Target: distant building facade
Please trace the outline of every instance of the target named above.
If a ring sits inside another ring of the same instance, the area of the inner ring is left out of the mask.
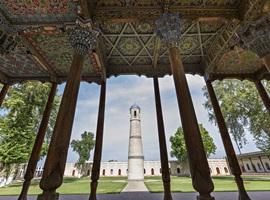
[[[100,177],[113,176],[128,176],[128,162],[123,162],[114,161],[110,162],[101,162],[100,173]],[[226,159],[208,159],[208,161],[211,173],[212,176],[219,175],[230,175],[229,168]],[[76,167],[74,163],[66,163],[65,176],[75,176],[73,177],[87,176],[91,175],[92,161],[89,161],[81,172]],[[188,164],[177,161],[169,161],[170,172],[172,176],[189,176],[190,174]],[[144,176],[161,176],[161,161],[144,161]]]
[[[270,174],[270,153],[256,152],[242,154],[237,156],[239,164],[244,175],[245,174],[253,175],[262,174]],[[111,162],[101,162],[100,175],[101,177],[112,176],[128,176],[128,162],[123,162],[113,161]],[[226,159],[208,159],[209,168],[212,176],[219,176],[231,175],[231,173]],[[79,170],[75,165],[75,163],[67,163],[64,174],[65,177],[73,177],[90,176],[92,168],[92,161],[89,161],[84,165],[82,170]],[[188,164],[182,163],[178,161],[169,161],[170,172],[172,176],[189,176],[190,174]],[[24,175],[27,165],[23,164],[15,168],[7,181],[4,177],[4,174],[0,174],[0,187],[6,185],[10,183],[14,180],[22,179]],[[161,165],[160,161],[144,161],[144,176],[161,176]],[[41,177],[43,173],[43,166],[38,166],[35,173],[35,178]]]
[[[270,173],[270,153],[257,152],[253,152],[251,153],[247,153],[236,156],[238,157],[238,161],[240,165],[241,169],[243,173],[251,174],[256,173]]]

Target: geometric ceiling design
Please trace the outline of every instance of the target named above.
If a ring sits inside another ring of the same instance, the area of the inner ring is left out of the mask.
[[[55,69],[57,74],[61,76],[65,76],[68,74],[70,66],[72,61],[73,53],[71,46],[68,41],[68,36],[66,32],[64,33],[58,33],[49,35],[43,34],[36,34],[32,35],[31,39],[32,43],[37,50],[46,57],[50,65]],[[84,64],[83,70],[83,74],[88,75],[92,73],[93,72],[91,64],[89,58],[86,58]]]
[[[0,35],[3,33],[15,35],[20,42],[16,50],[7,54],[0,55],[1,62],[0,67],[0,81],[16,82],[22,80],[32,79],[46,81],[65,81],[68,75],[73,56],[73,51],[68,40],[69,30],[75,26],[75,22],[78,17],[87,19],[91,17],[94,28],[101,30],[97,48],[85,58],[83,69],[83,80],[91,82],[97,82],[107,77],[129,74],[142,75],[149,77],[156,75],[160,77],[171,73],[168,53],[166,45],[158,39],[155,33],[155,20],[165,11],[181,14],[181,34],[179,45],[182,59],[186,73],[204,75],[211,75],[212,79],[236,77],[244,78],[250,75],[262,78],[270,78],[262,62],[255,53],[243,50],[239,47],[230,46],[236,36],[237,30],[248,21],[256,20],[270,12],[270,1],[264,0],[249,0],[245,1],[235,0],[95,0],[91,1],[83,0],[37,0],[33,1],[25,0],[6,0],[0,2]]]

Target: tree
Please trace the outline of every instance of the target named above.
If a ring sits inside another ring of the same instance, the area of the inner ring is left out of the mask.
[[[171,146],[172,152],[171,150],[171,155],[172,157],[176,157],[179,161],[186,162],[188,158],[185,142],[184,137],[184,132],[182,127],[179,127],[176,132],[175,135],[170,137]],[[215,153],[216,149],[216,147],[214,143],[213,138],[209,135],[208,131],[204,128],[202,124],[199,124],[200,131],[202,138],[205,151],[207,157],[211,156],[210,155]]]
[[[14,164],[18,165],[22,163],[26,163],[28,161],[39,126],[48,97],[50,89],[50,84],[44,84],[37,82],[27,82],[22,84],[14,85],[8,93],[6,98],[1,108],[2,114],[0,117],[0,162],[5,170],[7,177],[11,170],[11,166]],[[41,159],[45,155],[48,148],[50,137],[55,120],[60,100],[59,96],[56,95],[46,137],[41,155]]]
[[[78,153],[79,157],[76,163],[76,166],[81,170],[86,161],[89,160],[91,151],[94,147],[95,142],[94,138],[94,134],[90,132],[85,131],[82,135],[81,133],[81,140],[72,140],[71,144],[72,150]]]
[[[249,81],[227,80],[219,81],[213,84],[226,124],[231,135],[237,146],[240,153],[241,153],[241,149],[247,142],[245,137],[247,129],[254,137],[258,148],[264,151],[270,151],[270,116],[268,112],[264,106],[260,97],[253,83]],[[216,124],[216,119],[213,110],[212,106],[206,87],[203,87],[204,95],[207,99],[204,105],[208,112],[210,121]],[[265,88],[269,89],[270,84],[268,82],[264,82]]]

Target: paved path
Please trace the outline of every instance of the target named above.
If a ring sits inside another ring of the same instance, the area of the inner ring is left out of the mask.
[[[144,182],[145,181],[129,181],[126,187],[122,192],[126,193],[127,192],[148,192],[148,190],[145,185]]]
[[[98,200],[151,200],[163,200],[163,194],[158,193],[140,192],[128,192],[130,193],[126,193],[107,195],[98,195]],[[215,196],[216,200],[237,200],[237,193],[235,192],[220,192],[212,194]],[[176,200],[195,200],[196,198],[196,193],[174,193],[173,195],[173,199]],[[270,191],[268,192],[251,192],[249,193],[252,200],[269,200],[270,195]],[[60,197],[60,200],[88,200],[88,195],[65,195]],[[0,196],[0,200],[17,200],[16,196],[11,197],[7,196]],[[35,199],[37,198],[32,196],[27,199],[30,200],[37,200]]]

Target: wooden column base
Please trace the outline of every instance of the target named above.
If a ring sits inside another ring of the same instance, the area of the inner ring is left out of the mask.
[[[205,196],[199,195],[201,196],[197,196],[197,200],[215,200],[215,198],[210,196]]]
[[[97,200],[96,195],[96,193],[98,185],[98,181],[92,181],[91,184],[91,191],[90,195],[89,200]]]
[[[172,200],[171,189],[170,182],[167,182],[163,181],[164,193],[164,200]]]
[[[242,200],[251,200],[248,195],[244,187],[244,185],[242,177],[239,175],[240,176],[235,176],[235,180],[237,184],[239,192],[239,198],[237,199]]]
[[[26,179],[23,184],[23,187],[20,195],[18,199],[19,200],[27,200],[28,189],[29,189],[31,183],[31,179],[30,181],[26,181]]]
[[[263,58],[263,60],[264,62],[269,73],[270,73],[270,54],[269,54],[267,55]]]
[[[59,200],[59,193],[55,193],[47,192],[44,191],[43,194],[38,195],[37,200]]]

